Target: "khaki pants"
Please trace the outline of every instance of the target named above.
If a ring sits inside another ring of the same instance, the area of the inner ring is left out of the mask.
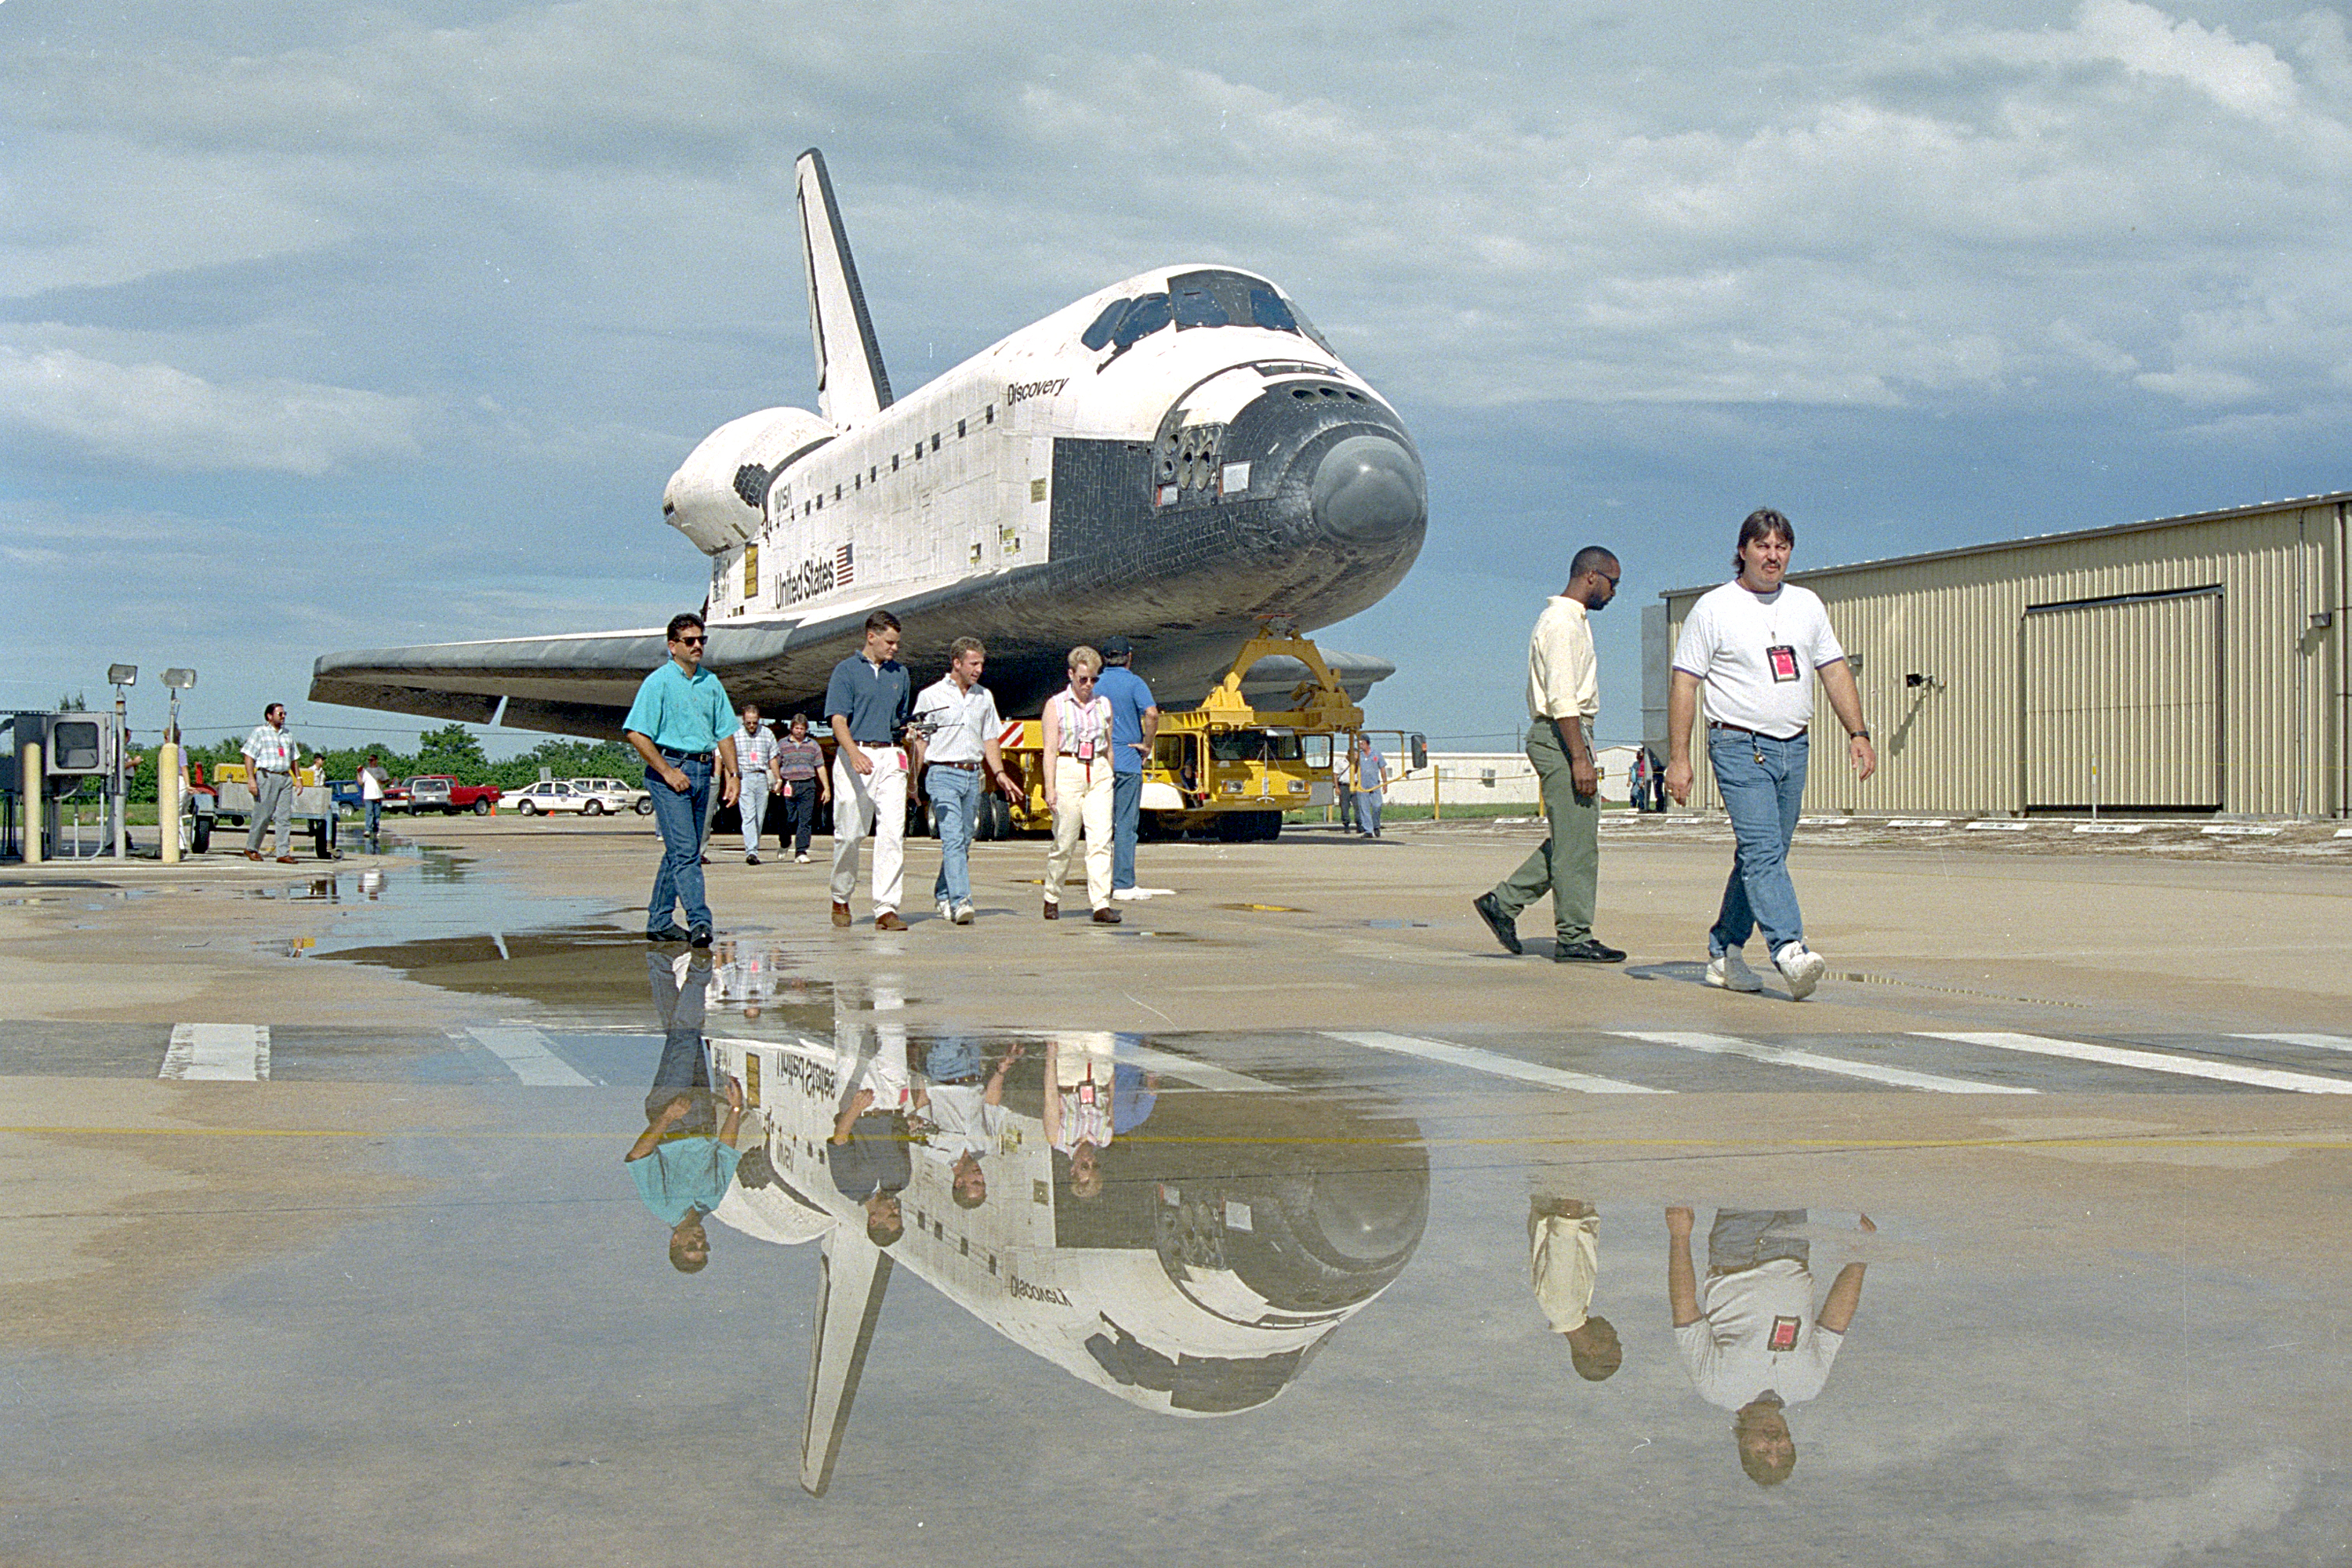
[[[906,753],[895,745],[863,748],[874,766],[870,773],[859,773],[844,752],[835,758],[833,778],[835,836],[830,897],[835,902],[848,904],[856,889],[860,845],[870,833],[874,840],[872,883],[874,914],[897,911],[901,902],[908,773]]]
[[[1109,906],[1112,888],[1112,814],[1113,770],[1107,757],[1086,763],[1066,755],[1055,758],[1056,803],[1054,814],[1054,839],[1045,874],[1044,895],[1045,902],[1056,904],[1082,828],[1087,841],[1086,873],[1089,906],[1097,911]]]
[[[1526,750],[1538,775],[1541,796],[1551,834],[1510,877],[1493,890],[1506,916],[1514,916],[1549,893],[1554,903],[1556,939],[1563,946],[1591,936],[1597,892],[1599,796],[1578,796],[1573,788],[1570,763],[1550,721],[1538,721],[1529,728]]]

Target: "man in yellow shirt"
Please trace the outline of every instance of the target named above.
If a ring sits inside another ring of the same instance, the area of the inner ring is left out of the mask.
[[[1537,772],[1550,836],[1509,878],[1473,901],[1475,910],[1508,952],[1523,952],[1515,923],[1519,911],[1549,892],[1555,904],[1556,963],[1617,963],[1626,955],[1592,935],[1598,868],[1599,777],[1590,734],[1600,707],[1596,660],[1588,617],[1612,600],[1622,572],[1615,556],[1601,545],[1588,545],[1572,559],[1570,579],[1559,595],[1550,597],[1530,637],[1527,696],[1531,722],[1525,748]]]

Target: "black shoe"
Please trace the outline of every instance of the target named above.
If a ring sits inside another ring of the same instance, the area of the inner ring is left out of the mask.
[[[1484,921],[1498,942],[1509,952],[1515,955],[1522,953],[1524,949],[1516,931],[1513,918],[1505,913],[1492,891],[1474,899],[1474,910]]]
[[[708,924],[694,926],[688,938],[691,946],[698,949],[707,949],[711,946],[713,939],[712,930]],[[1622,957],[1622,953],[1616,955]]]
[[[684,928],[673,923],[660,929],[648,931],[646,939],[652,942],[685,942],[689,941],[689,932]]]
[[[1589,936],[1575,942],[1556,945],[1552,957],[1555,963],[1611,963],[1622,962],[1626,956],[1625,952],[1604,944],[1595,938]]]

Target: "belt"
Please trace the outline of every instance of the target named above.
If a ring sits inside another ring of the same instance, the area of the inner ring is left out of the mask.
[[[952,768],[961,770],[974,771],[981,769],[984,764],[980,761],[945,761],[933,759],[929,761],[929,766]]]
[[[1780,736],[1741,726],[1726,722],[1709,721],[1708,727],[1711,731],[1723,731],[1749,736],[1755,738],[1785,742],[1806,736],[1809,727],[1801,727],[1792,735]]]
[[[692,761],[708,763],[713,759],[710,752],[689,752],[657,745],[656,749],[664,757],[678,762]]]

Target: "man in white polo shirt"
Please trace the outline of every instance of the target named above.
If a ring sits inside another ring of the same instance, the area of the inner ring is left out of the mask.
[[[1808,762],[1808,731],[1813,714],[1812,676],[1818,674],[1848,739],[1849,757],[1859,779],[1872,777],[1877,763],[1853,674],[1819,597],[1808,589],[1782,582],[1794,542],[1792,524],[1777,510],[1762,508],[1743,521],[1735,557],[1738,577],[1699,597],[1685,621],[1674,655],[1669,700],[1668,794],[1686,804],[1695,776],[1689,748],[1704,684],[1708,754],[1736,841],[1734,864],[1708,942],[1707,984],[1734,991],[1759,992],[1761,983],[1745,963],[1741,952],[1752,931],[1761,928],[1769,952],[1797,1001],[1809,996],[1826,971],[1826,962],[1806,946],[1797,897],[1785,863],[1800,815]]]
[[[982,795],[992,786],[1016,799],[1016,787],[1002,759],[998,736],[1002,723],[991,692],[978,682],[985,666],[985,647],[976,639],[965,636],[952,642],[949,674],[919,693],[914,703],[916,728],[924,736],[925,784],[942,854],[933,892],[942,918],[962,926],[974,921],[974,908],[969,877],[969,855]]]

